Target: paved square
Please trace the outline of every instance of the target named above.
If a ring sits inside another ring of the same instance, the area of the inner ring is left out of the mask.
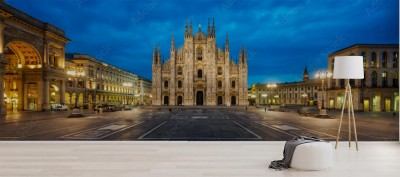
[[[286,112],[268,111],[256,108],[232,107],[172,107],[170,112],[168,107],[148,108],[139,108],[129,111],[123,111],[98,113],[88,110],[84,111],[85,118],[65,118],[71,113],[67,112],[50,112],[10,114],[4,119],[0,119],[0,140],[132,140],[145,141],[150,140],[225,141],[285,141],[299,135],[320,137],[325,140],[335,141],[339,124],[339,111],[330,110],[328,114],[333,115],[333,119],[324,119],[302,116],[295,111]],[[398,131],[399,118],[389,113],[368,113],[356,112],[356,118],[358,137],[359,141],[393,141],[398,140]],[[348,136],[347,119],[344,119],[340,140],[347,140]]]

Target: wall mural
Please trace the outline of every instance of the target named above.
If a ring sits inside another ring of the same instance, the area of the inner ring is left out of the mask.
[[[357,2],[342,1],[346,6],[326,1],[300,1],[272,3],[268,1],[234,1],[199,2],[191,8],[180,1],[140,1],[136,4],[126,0],[116,4],[101,0],[89,3],[76,1],[57,3],[6,1],[0,1],[0,93],[0,140],[115,140],[138,141],[142,140],[235,141],[284,141],[300,136],[316,137],[328,141],[355,139],[359,141],[399,141],[399,66],[398,1],[393,1],[371,5],[369,1]],[[364,78],[339,78],[335,76],[342,65],[338,64],[338,56],[352,56],[359,59]],[[85,6],[99,11],[88,15]],[[166,12],[164,8],[172,5],[176,10]],[[215,7],[199,11],[198,7]],[[344,91],[351,86],[351,95]],[[116,13],[102,14],[111,9]],[[354,120],[348,109],[354,110]],[[75,12],[75,16],[64,12]]]

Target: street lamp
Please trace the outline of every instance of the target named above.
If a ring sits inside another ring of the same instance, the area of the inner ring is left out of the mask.
[[[327,112],[324,106],[324,97],[325,91],[324,80],[327,78],[329,78],[333,75],[328,71],[319,71],[315,74],[315,78],[321,79],[322,81],[322,90],[321,88],[322,94],[322,102],[320,112],[320,116],[327,116]]]

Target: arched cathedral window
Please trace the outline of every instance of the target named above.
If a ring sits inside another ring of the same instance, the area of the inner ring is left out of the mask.
[[[236,83],[234,82],[236,81],[232,81],[231,85],[233,89],[234,88],[235,88]]]
[[[182,68],[182,67],[179,66],[177,70],[177,74],[180,75],[182,75],[182,71],[183,73]]]
[[[218,81],[218,85],[217,83],[218,87],[218,88],[222,88],[222,81]]]
[[[168,81],[166,79],[164,82],[164,88],[168,88]]]
[[[198,77],[198,78],[202,78],[202,70],[200,68],[197,73]]]
[[[222,75],[222,68],[220,67],[218,67],[217,71],[218,69],[217,73],[218,71],[218,75]]]
[[[182,81],[179,80],[178,83],[178,88],[182,88]]]
[[[196,54],[197,52],[197,58],[198,60],[202,60],[202,57],[203,51],[201,47],[198,47],[197,50]]]

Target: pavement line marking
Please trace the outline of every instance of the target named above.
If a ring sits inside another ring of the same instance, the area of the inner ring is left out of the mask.
[[[89,129],[78,132],[73,133],[69,134],[59,137],[60,138],[66,137],[74,135],[79,134],[93,130],[95,130],[101,128],[106,127],[110,125],[112,125],[117,123],[119,122],[115,122],[111,123],[103,125]]]
[[[297,135],[292,134],[281,130],[271,126],[265,124],[258,121],[253,121],[264,126],[272,129],[280,132],[293,137],[296,137]]]
[[[309,132],[323,135],[331,137],[336,138],[336,135],[333,135],[325,133],[310,129],[302,127],[303,126],[294,126],[291,124],[289,124],[285,123],[285,124],[295,127],[309,131]]]
[[[38,133],[25,136],[23,136],[20,138],[30,137],[38,135],[45,134],[50,132],[62,130],[74,127],[79,127],[88,126],[86,125],[77,125],[73,126],[62,128],[51,130],[43,132]]]
[[[98,129],[99,130],[106,130],[104,129],[109,130],[113,130],[114,131],[125,127],[129,125],[112,125],[105,127]]]
[[[154,131],[166,123],[168,121],[164,121],[164,122],[158,125],[158,126],[147,132],[143,135],[138,138],[139,139],[141,139]]]
[[[192,119],[207,119],[209,117],[205,116],[192,116]]]
[[[125,130],[138,125],[143,123],[146,121],[141,121],[141,122],[131,125],[119,130],[113,132],[105,135],[99,138],[100,139],[102,139],[106,137],[114,134]]]
[[[246,128],[240,124],[235,121],[233,122],[242,128],[246,130],[252,134],[258,138],[256,139],[262,139],[262,138],[250,130]]]
[[[90,130],[89,130],[77,133],[72,136],[69,137],[65,136],[62,137],[66,137],[62,139],[67,139],[72,140],[70,139],[74,140],[72,139],[79,140],[99,140],[111,135],[122,131],[135,126],[140,124],[146,121],[141,121],[143,122],[139,122],[126,127],[117,131],[111,132],[112,133],[107,133],[102,136],[98,137],[75,137],[73,136],[85,133],[92,131],[100,130],[102,129]],[[113,124],[115,124],[114,122]]]
[[[272,126],[279,129],[284,130],[301,130],[301,129],[288,125],[270,125]]]

